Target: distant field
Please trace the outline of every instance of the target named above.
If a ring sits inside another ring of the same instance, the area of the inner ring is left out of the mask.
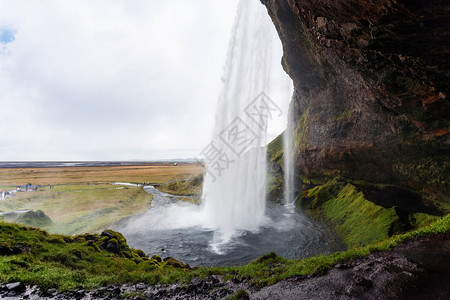
[[[24,209],[35,210],[41,210],[52,219],[53,225],[44,227],[48,232],[66,234],[75,234],[99,231],[127,217],[144,212],[150,208],[153,196],[145,192],[142,188],[112,185],[113,182],[149,183],[161,183],[194,177],[203,172],[203,168],[192,164],[185,164],[177,166],[125,166],[103,167],[76,167],[13,169],[0,169],[0,188],[5,189],[29,183],[41,186],[39,192],[18,192],[15,196],[0,202],[0,212],[10,212]],[[51,190],[50,185],[54,186]]]
[[[177,166],[169,165],[127,166],[89,167],[68,167],[46,168],[20,168],[0,169],[0,187],[6,186],[23,185],[30,183],[34,185],[52,185],[80,183],[85,183],[89,182],[94,183],[129,182],[138,183],[146,182],[157,183],[163,183],[174,180],[195,176],[203,172],[203,167],[195,164],[181,164]]]

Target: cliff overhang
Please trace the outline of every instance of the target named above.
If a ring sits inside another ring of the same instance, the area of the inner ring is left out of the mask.
[[[284,54],[282,61],[283,67],[294,81],[294,94],[290,109],[294,118],[291,125],[294,133],[296,164],[298,170],[305,178],[332,177],[337,176],[374,183],[389,183],[420,191],[448,201],[449,187],[450,114],[449,95],[449,77],[450,3],[443,1],[407,1],[385,0],[364,1],[358,0],[341,1],[323,0],[260,0],[267,8],[283,44]]]

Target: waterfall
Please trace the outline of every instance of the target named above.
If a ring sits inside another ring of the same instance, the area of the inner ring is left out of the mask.
[[[266,188],[266,133],[268,120],[274,115],[278,115],[282,112],[268,96],[272,61],[273,26],[264,6],[257,0],[241,0],[239,3],[223,77],[223,86],[219,99],[212,142],[203,150],[202,155],[205,159],[207,167],[203,192],[204,212],[208,219],[209,226],[217,231],[215,242],[227,242],[238,230],[256,230],[264,220]]]
[[[284,195],[285,205],[291,209],[294,209],[294,168],[293,145],[292,137],[293,137],[292,111],[290,108],[287,115],[287,125],[286,129],[283,134],[283,156],[284,178]]]

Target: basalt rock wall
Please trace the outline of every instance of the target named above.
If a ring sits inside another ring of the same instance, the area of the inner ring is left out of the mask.
[[[327,176],[337,176],[374,183],[390,183],[427,192],[440,198],[447,197],[449,190],[450,109],[449,100],[449,77],[450,5],[448,1],[426,0],[413,1],[377,0],[366,1],[360,0],[260,0],[267,8],[283,44],[284,54],[282,61],[283,67],[293,80],[295,89],[291,109],[295,117],[291,125],[294,131],[296,166],[302,175],[309,179]]]

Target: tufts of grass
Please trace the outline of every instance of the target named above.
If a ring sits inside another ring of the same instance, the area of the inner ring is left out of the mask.
[[[240,289],[239,289],[230,296],[225,299],[228,300],[249,300],[250,298],[249,294],[244,290]]]
[[[149,258],[141,251],[130,248],[121,234],[113,231],[106,231],[100,235],[85,235],[70,237],[50,234],[40,229],[5,223],[0,223],[0,246],[4,251],[5,243],[11,248],[26,245],[29,250],[16,254],[0,255],[0,282],[7,282],[20,281],[26,284],[38,284],[42,289],[56,288],[62,291],[76,288],[80,286],[87,289],[110,284],[116,284],[128,282],[143,282],[151,284],[169,282],[187,271],[190,267],[173,259],[165,262],[155,257]]]
[[[49,234],[43,230],[0,222],[0,249],[13,248],[19,244],[27,244],[31,250],[18,254],[0,255],[0,282],[9,282],[20,281],[26,284],[38,284],[42,289],[56,288],[62,291],[81,287],[87,289],[113,284],[144,282],[150,284],[189,283],[193,277],[205,278],[209,275],[220,274],[227,280],[232,278],[247,279],[257,287],[274,284],[291,276],[324,274],[337,263],[348,262],[366,256],[372,252],[392,249],[400,243],[428,234],[450,233],[450,214],[424,227],[404,234],[396,235],[382,241],[325,256],[319,256],[298,260],[289,260],[278,256],[272,252],[257,259],[245,266],[235,267],[191,268],[171,258],[164,260],[156,256],[150,258],[138,250],[130,248],[121,234],[113,231],[107,231],[101,235],[85,235],[73,237]]]
[[[395,207],[387,208],[381,207],[366,199],[363,193],[357,190],[353,184],[339,182],[336,178],[323,184],[304,191],[299,199],[297,204],[302,206],[310,214],[330,222],[347,247],[355,247],[362,246],[388,238],[394,234],[403,232],[408,227],[418,228],[421,226],[429,224],[438,218],[438,217],[420,213],[413,214],[409,216],[410,221],[401,220],[397,212]]]

